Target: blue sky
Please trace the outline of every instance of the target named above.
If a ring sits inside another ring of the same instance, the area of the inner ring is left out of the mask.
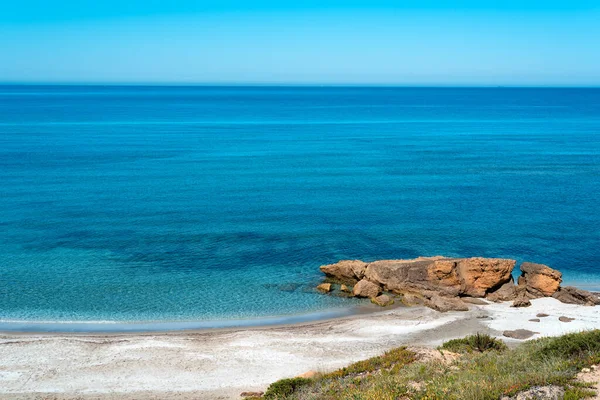
[[[411,1],[307,0],[295,2],[271,1],[164,1],[150,0],[116,1],[63,0],[59,1],[0,1],[0,82],[135,83],[288,84],[501,85],[519,85],[600,86],[600,1],[486,1],[453,1],[433,0]]]

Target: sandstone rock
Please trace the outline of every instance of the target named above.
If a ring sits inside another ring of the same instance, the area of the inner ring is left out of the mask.
[[[562,400],[564,396],[565,392],[563,388],[559,386],[550,385],[541,387],[539,386],[533,387],[525,391],[521,392],[514,396],[510,397],[507,396],[501,397],[501,400]]]
[[[511,307],[527,307],[531,306],[531,303],[528,296],[527,295],[527,291],[525,286],[521,285],[515,289],[516,295],[515,299],[512,304]]]
[[[600,303],[600,298],[596,295],[590,292],[570,286],[562,287],[552,295],[553,297],[564,303],[573,304],[592,306],[599,305]]]
[[[328,276],[344,281],[357,281],[363,279],[367,263],[359,260],[343,260],[334,264],[324,265],[320,267],[320,270]]]
[[[371,298],[371,302],[378,305],[383,307],[394,304],[394,300],[389,296],[384,294],[379,296]]]
[[[468,311],[469,307],[458,298],[452,298],[444,297],[434,294],[431,298],[427,299],[424,304],[429,307],[433,309],[441,312],[456,311]]]
[[[509,281],[502,285],[496,289],[490,292],[486,295],[486,299],[495,302],[507,301],[511,301],[515,299],[516,295],[516,285],[514,284],[514,280],[512,276],[511,276]]]
[[[534,332],[529,330],[523,329],[518,329],[516,330],[507,330],[503,332],[503,336],[515,339],[522,340],[528,339],[538,332]]]
[[[438,257],[422,257],[411,260],[383,260],[369,263],[365,271],[365,277],[371,281],[380,283],[385,289],[399,293],[408,292],[435,291],[446,296],[455,296],[462,295],[474,297],[482,297],[493,288],[499,287],[511,280],[511,272],[517,262],[513,260],[486,258],[447,258],[436,256]]]
[[[354,286],[353,291],[353,295],[357,297],[362,297],[371,298],[376,297],[380,294],[381,290],[380,286],[366,279],[363,279]]]
[[[329,293],[332,289],[332,284],[330,283],[322,283],[317,286],[317,290],[324,293]]]
[[[474,297],[482,297],[491,289],[502,285],[508,282],[513,278],[511,274],[516,262],[515,260],[488,258],[469,258],[458,261],[458,274],[461,278],[462,285],[460,293]]]
[[[562,274],[558,271],[551,268],[545,265],[526,262],[523,262],[520,267],[522,274],[519,283],[523,282],[527,288],[527,292],[533,296],[538,297],[543,297],[552,296],[558,289],[562,280]]]
[[[347,285],[343,284],[340,287],[340,291],[347,293],[351,293],[352,292],[350,288]]]
[[[559,319],[559,321],[568,323],[572,321],[576,319],[574,318],[572,318],[564,316],[560,316]]]

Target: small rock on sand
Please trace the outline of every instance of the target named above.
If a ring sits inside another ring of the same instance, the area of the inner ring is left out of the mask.
[[[542,313],[538,313],[536,316],[536,317],[541,318],[548,317],[549,315],[550,314]]]
[[[511,338],[520,340],[524,340],[529,338],[536,334],[540,332],[535,332],[524,329],[518,329],[516,330],[507,330],[503,332],[503,336]]]
[[[255,397],[259,397],[259,398],[263,396],[264,392],[243,392],[239,395],[243,398]]]
[[[564,322],[570,322],[576,319],[574,318],[572,318],[564,316],[560,316],[559,319],[559,321]]]
[[[540,319],[539,318],[535,318],[533,319],[529,319],[530,322],[540,322]]]

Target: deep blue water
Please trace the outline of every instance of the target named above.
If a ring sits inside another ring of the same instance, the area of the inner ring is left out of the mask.
[[[86,320],[163,321],[247,318],[312,312],[344,307],[354,301],[316,294],[310,289],[320,281],[319,265],[349,258],[368,260],[430,255],[507,257],[544,263],[563,270],[566,282],[600,288],[600,89],[317,88],[4,86],[0,88],[0,320],[82,321]]]

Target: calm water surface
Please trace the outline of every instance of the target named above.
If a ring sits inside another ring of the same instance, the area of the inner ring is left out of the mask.
[[[260,317],[318,312],[349,306],[353,301],[315,294],[311,288],[320,281],[319,265],[347,258],[368,260],[432,255],[506,257],[545,263],[564,271],[566,282],[600,288],[600,89],[308,88],[0,86],[0,321],[186,321]]]

